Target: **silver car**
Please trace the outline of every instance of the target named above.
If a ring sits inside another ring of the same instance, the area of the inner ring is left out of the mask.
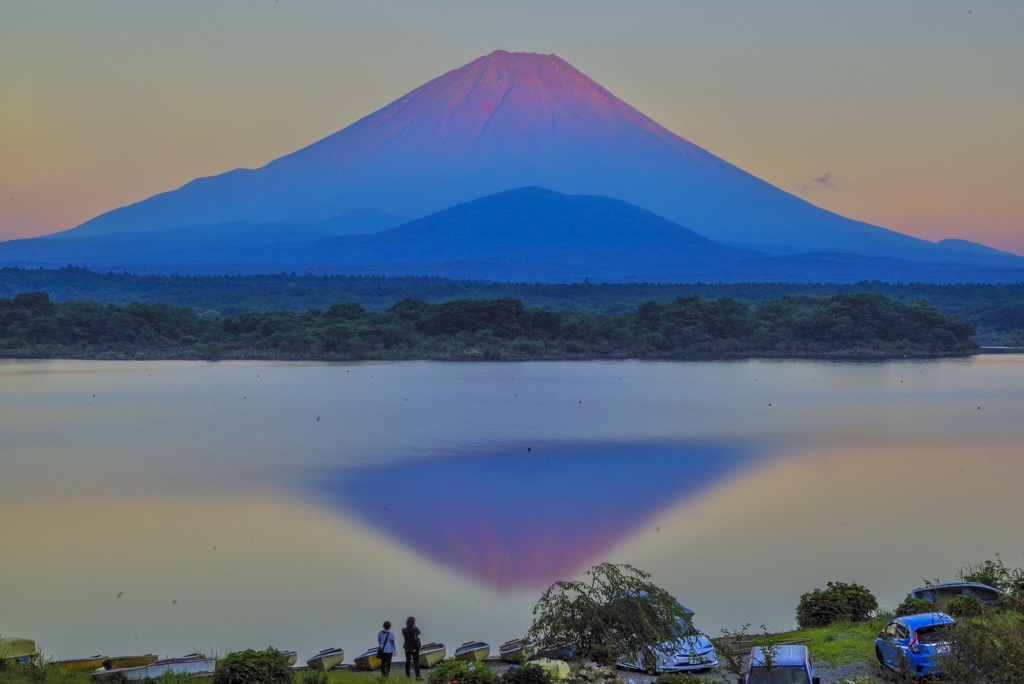
[[[651,674],[657,674],[663,672],[681,672],[705,670],[718,666],[717,653],[710,639],[681,620],[674,639],[667,641],[652,649],[656,659],[656,665],[647,667],[642,664],[642,659],[638,653],[630,662],[620,662],[618,666],[630,669],[644,670]]]

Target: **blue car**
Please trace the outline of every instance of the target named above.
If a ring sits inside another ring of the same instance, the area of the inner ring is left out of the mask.
[[[949,615],[939,612],[932,612],[898,617],[890,620],[875,641],[877,658],[882,665],[894,671],[905,671],[914,676],[924,676],[938,674],[940,670],[941,658],[950,654],[949,629],[956,623]]]

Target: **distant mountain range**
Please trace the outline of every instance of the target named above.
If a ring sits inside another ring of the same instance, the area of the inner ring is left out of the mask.
[[[57,266],[71,264],[136,272],[224,273],[290,271],[324,273],[416,274],[504,280],[572,281],[587,278],[609,281],[861,280],[1014,282],[1024,280],[1024,258],[962,240],[930,242],[826,212],[749,174],[661,127],[556,56],[496,52],[441,76],[335,134],[255,170],[236,169],[98,216],[78,227],[46,237],[0,243],[0,265]]]
[[[606,197],[566,195],[534,186],[506,191],[458,205],[396,227],[369,234],[331,235],[330,224],[226,223],[210,227],[170,228],[137,233],[115,233],[92,236],[25,240],[0,244],[0,255],[6,255],[8,264],[24,266],[85,264],[93,269],[142,273],[169,272],[188,274],[285,272],[366,275],[440,275],[452,278],[525,282],[727,282],[853,282],[870,279],[891,282],[1017,282],[1024,279],[1024,260],[1010,256],[1002,266],[968,261],[915,261],[837,253],[771,255],[724,246],[630,203]]]

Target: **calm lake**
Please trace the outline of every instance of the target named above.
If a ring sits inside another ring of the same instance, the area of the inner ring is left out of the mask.
[[[272,647],[298,650],[301,661],[332,645],[346,648],[346,662],[373,645],[381,622],[416,615],[425,641],[489,641],[492,647],[524,633],[541,590],[605,560],[635,564],[696,612],[695,623],[710,635],[745,625],[791,628],[799,596],[832,580],[862,583],[890,608],[925,579],[951,580],[962,566],[1000,554],[1009,565],[1024,565],[1024,457],[1024,355],[993,355],[956,360],[871,362],[765,361],[715,362],[348,363],[0,361],[0,517],[4,549],[0,572],[0,635],[32,637],[50,658],[146,652],[168,655]]]

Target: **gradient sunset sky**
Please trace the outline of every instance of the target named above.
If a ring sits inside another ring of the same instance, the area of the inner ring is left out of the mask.
[[[194,178],[266,163],[335,132],[441,74],[498,49],[556,54],[665,127],[755,175],[831,211],[931,240],[958,236],[1024,255],[1024,1],[968,2],[913,0],[685,2],[520,1],[503,3],[448,0],[425,2],[314,0],[3,0],[0,9],[0,240],[38,235],[74,227],[101,213],[180,186]]]

